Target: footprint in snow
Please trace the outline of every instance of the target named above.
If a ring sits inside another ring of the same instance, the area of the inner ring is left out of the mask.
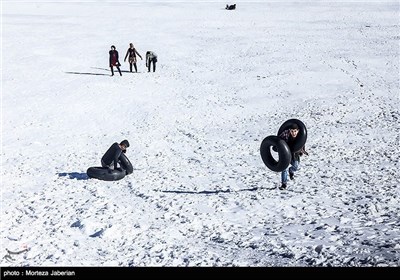
[[[89,236],[90,237],[101,237],[103,234],[105,230],[106,229],[102,229]]]

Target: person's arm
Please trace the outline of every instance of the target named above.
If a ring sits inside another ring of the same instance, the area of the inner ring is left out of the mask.
[[[114,157],[114,161],[113,159],[114,165],[114,169],[117,169],[118,165],[117,166],[118,162],[118,161],[122,151],[119,147],[115,152]]]
[[[129,54],[129,48],[126,53],[126,55],[124,59],[124,62],[126,62],[126,60]]]
[[[304,145],[299,152],[301,156],[302,154],[303,156],[303,154],[308,156],[309,155],[307,151],[305,149],[305,145]]]
[[[117,50],[116,52],[117,66],[121,66],[121,63],[119,61],[119,54]]]
[[[141,59],[142,60],[143,60],[142,56],[138,53],[136,49],[135,48],[135,52]]]

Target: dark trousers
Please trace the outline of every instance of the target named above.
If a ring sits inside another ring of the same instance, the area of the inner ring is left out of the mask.
[[[150,61],[149,59],[148,68],[148,72],[150,72],[151,64],[152,62],[153,64],[153,72],[155,72],[156,68],[156,60],[152,59]]]
[[[117,69],[120,75],[122,76],[121,70],[120,70],[119,66],[116,66]],[[113,77],[114,73],[113,66],[110,66],[112,75]]]
[[[130,63],[130,72],[132,72],[132,64],[134,66],[135,70],[136,73],[137,71],[137,67],[136,63]]]
[[[101,164],[103,168],[110,168],[110,165],[108,165],[102,160],[101,159]]]

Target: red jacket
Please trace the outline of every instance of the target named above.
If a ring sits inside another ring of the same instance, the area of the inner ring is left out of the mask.
[[[112,66],[119,66],[121,65],[119,61],[119,56],[118,51],[114,50],[110,50],[109,53],[109,64],[110,68]]]

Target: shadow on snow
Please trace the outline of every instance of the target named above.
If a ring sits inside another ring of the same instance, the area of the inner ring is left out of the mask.
[[[84,72],[64,72],[68,74],[72,74],[87,75],[98,75],[109,76],[106,74],[96,73]]]
[[[62,173],[58,173],[58,176],[61,177],[67,177],[68,175],[69,179],[85,180],[87,180],[89,179],[89,175],[88,177],[87,173],[71,172],[69,173],[66,172]]]
[[[202,191],[186,191],[174,190],[170,190],[160,191],[166,193],[187,194],[206,194],[204,195],[223,193],[230,193],[246,191],[256,191],[260,189],[266,189],[264,188],[255,187],[251,188],[238,190],[233,191],[229,189],[223,190],[216,190],[210,191],[206,190]],[[274,189],[276,188],[273,188],[270,190]]]
[[[109,74],[100,73],[84,72],[67,71],[64,73],[68,74],[85,75],[96,75],[109,76]],[[111,72],[110,69],[104,68],[95,67],[91,67],[92,69],[96,69],[103,70],[109,72]],[[121,73],[131,73],[131,72],[130,71],[122,70],[121,69]],[[118,73],[118,70],[116,69],[115,68],[114,72]],[[132,73],[136,73],[137,72],[132,72]]]

